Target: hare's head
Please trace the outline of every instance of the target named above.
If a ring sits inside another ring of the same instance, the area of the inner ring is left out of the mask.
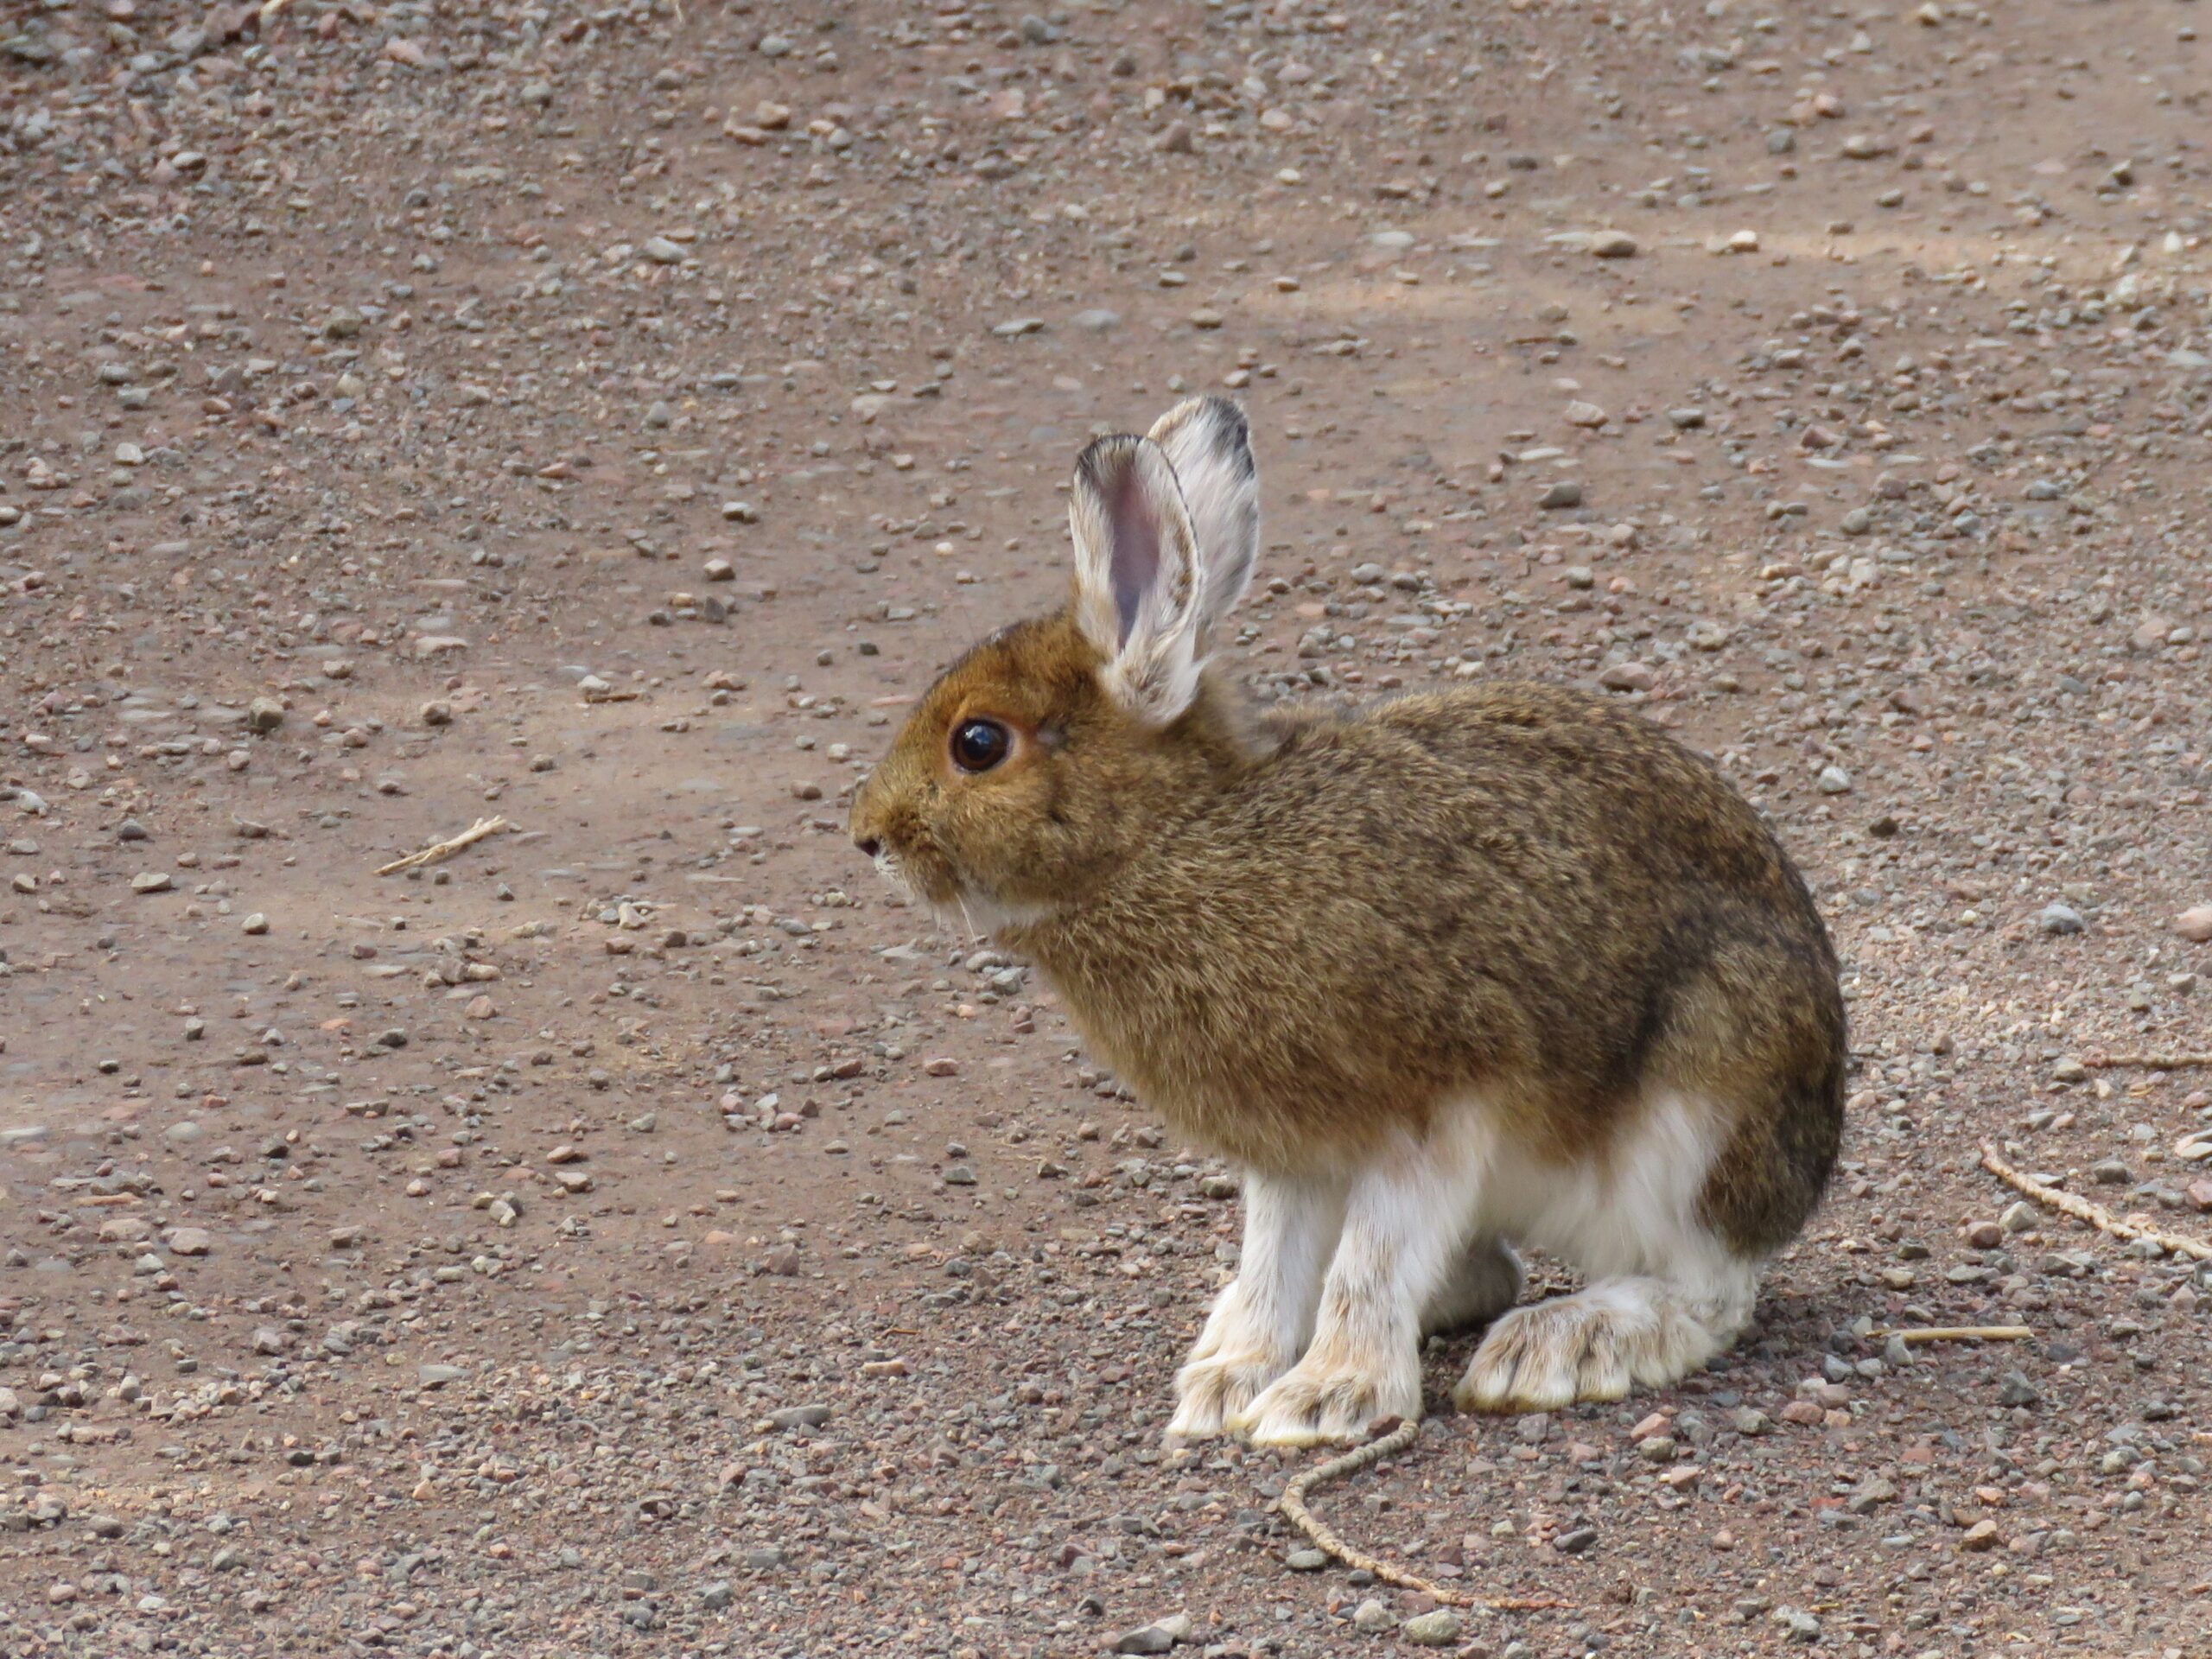
[[[885,872],[942,913],[986,931],[1039,920],[1090,893],[1141,844],[1148,824],[1175,810],[1198,772],[1234,760],[1234,720],[1204,671],[1220,623],[1249,585],[1258,542],[1257,482],[1243,413],[1217,396],[1180,404],[1145,436],[1104,437],[1086,448],[1076,467],[1069,507],[1076,570],[1071,601],[1056,613],[1000,629],[956,661],[925,694],[854,802],[850,826],[856,845]]]

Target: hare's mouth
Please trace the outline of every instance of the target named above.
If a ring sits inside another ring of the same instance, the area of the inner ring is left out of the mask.
[[[926,904],[930,902],[907,873],[897,854],[886,846],[874,854],[872,861],[877,874],[910,901]]]
[[[971,941],[997,935],[1007,930],[1033,925],[1050,917],[1051,905],[1001,899],[971,884],[933,845],[898,849],[883,843],[871,859],[878,874],[911,902],[926,908],[945,931]]]

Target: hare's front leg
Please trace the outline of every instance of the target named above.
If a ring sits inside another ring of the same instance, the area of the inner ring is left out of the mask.
[[[1421,1315],[1446,1279],[1463,1245],[1471,1197],[1459,1173],[1427,1149],[1409,1146],[1361,1172],[1351,1182],[1341,1236],[1324,1286],[1314,1336],[1299,1363],[1265,1390],[1229,1427],[1256,1445],[1296,1446],[1360,1439],[1372,1419],[1389,1414],[1414,1419],[1421,1414],[1420,1339]]]
[[[1167,1433],[1174,1437],[1198,1438],[1219,1434],[1226,1421],[1295,1363],[1312,1332],[1325,1272],[1344,1217],[1344,1189],[1342,1181],[1319,1179],[1300,1179],[1254,1173],[1244,1178],[1245,1228],[1237,1277],[1220,1292],[1194,1349],[1177,1377],[1179,1405]]]

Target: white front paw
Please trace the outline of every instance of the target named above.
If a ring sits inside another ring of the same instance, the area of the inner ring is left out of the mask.
[[[1416,1419],[1421,1414],[1420,1378],[1415,1356],[1410,1351],[1401,1357],[1363,1363],[1309,1356],[1258,1395],[1243,1413],[1229,1420],[1229,1429],[1256,1446],[1302,1446],[1325,1442],[1355,1442],[1364,1439],[1369,1424],[1382,1416]]]
[[[1217,1351],[1193,1357],[1177,1375],[1178,1408],[1166,1432],[1170,1437],[1195,1440],[1221,1435],[1230,1420],[1245,1410],[1253,1400],[1288,1368],[1289,1358],[1250,1352],[1222,1353]]]

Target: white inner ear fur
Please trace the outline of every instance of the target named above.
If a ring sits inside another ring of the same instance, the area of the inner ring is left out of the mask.
[[[1077,624],[1108,659],[1100,678],[1109,696],[1149,723],[1164,726],[1180,715],[1194,698],[1213,630],[1242,596],[1251,578],[1257,548],[1257,491],[1243,416],[1224,398],[1189,399],[1161,418],[1149,437],[1118,436],[1092,443],[1078,462],[1071,496],[1070,523],[1075,553]]]
[[[1198,686],[1195,590],[1198,579],[1193,531],[1166,454],[1147,438],[1120,436],[1098,440],[1086,449],[1077,465],[1070,501],[1070,522],[1076,557],[1076,616],[1079,627],[1108,658],[1100,677],[1109,696],[1151,724],[1166,724],[1189,706]]]

